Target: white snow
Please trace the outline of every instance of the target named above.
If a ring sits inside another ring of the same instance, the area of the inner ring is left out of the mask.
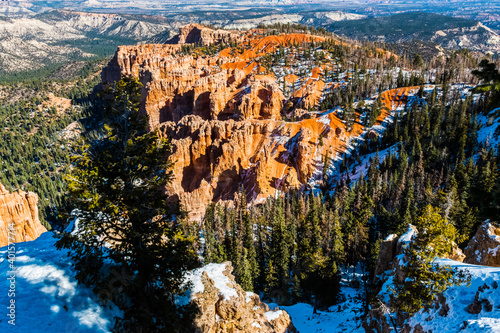
[[[500,245],[498,246],[497,247],[493,249],[489,249],[488,252],[488,253],[492,253],[493,256],[497,256],[497,254],[500,248]]]
[[[75,209],[71,212],[70,216],[69,223],[65,230],[64,231],[73,235],[77,235],[79,232],[79,224],[81,219],[81,215],[79,209]]]
[[[500,300],[500,267],[492,267],[468,264],[446,259],[438,259],[436,262],[443,265],[449,265],[452,267],[467,270],[471,275],[471,286],[464,285],[452,287],[445,291],[443,295],[447,300],[447,304],[450,308],[446,316],[439,315],[440,308],[436,309],[432,308],[428,312],[421,310],[410,319],[410,325],[414,326],[418,324],[422,325],[424,331],[441,332],[500,332],[500,310],[499,312]],[[472,314],[467,311],[467,306],[473,302],[475,298],[476,292],[479,292],[479,299],[483,301],[482,311],[478,314]],[[492,305],[492,311],[488,311],[484,305],[486,300]],[[481,286],[483,291],[478,290]],[[432,317],[432,321],[427,319]]]
[[[16,244],[17,251],[15,276],[16,280],[15,298],[8,297],[9,282],[6,277],[10,269],[7,259],[7,247],[0,248],[0,271],[4,272],[1,283],[0,304],[5,307],[11,299],[15,299],[16,313],[15,327],[7,323],[10,318],[3,314],[0,320],[0,331],[7,332],[9,328],[13,328],[17,332],[35,332],[39,333],[48,332],[109,332],[113,325],[114,317],[120,317],[121,313],[112,303],[105,307],[99,304],[96,296],[89,288],[77,284],[72,266],[71,260],[66,256],[67,252],[57,250],[54,245],[56,240],[51,232],[46,232],[34,241]]]
[[[398,242],[401,243],[405,244],[405,245],[410,243],[413,238],[415,234],[415,229],[410,225],[407,230],[400,238]]]
[[[317,118],[317,122],[322,123],[327,126],[330,126],[331,122],[331,121],[330,117],[326,116],[322,116]]]
[[[478,123],[483,126],[478,130],[477,135],[478,142],[482,142],[483,144],[487,142],[489,143],[489,145],[494,147],[500,143],[500,138],[495,133],[500,125],[500,118],[495,118],[498,112],[500,114],[500,108],[494,110],[489,113],[488,117],[480,114],[477,118]]]
[[[360,265],[354,270],[352,267],[347,270],[343,268],[341,284],[341,291],[343,299],[340,303],[331,307],[326,311],[317,310],[315,315],[313,306],[309,304],[300,303],[290,306],[280,306],[280,308],[288,313],[291,318],[294,325],[300,333],[305,333],[322,332],[326,333],[341,332],[358,333],[365,332],[362,326],[362,321],[363,307],[361,299],[362,288],[357,289],[350,286],[349,281],[357,279],[359,282],[362,276],[362,271]],[[269,308],[274,308],[278,305],[270,303]]]
[[[313,306],[308,304],[302,303],[296,304],[292,306],[281,306],[290,316],[294,325],[300,333],[326,332],[339,332],[360,333],[365,331],[361,326],[361,320],[356,316],[362,314],[351,307],[356,301],[352,299],[331,308],[327,311],[317,311],[316,315],[313,312]]]
[[[396,234],[392,234],[388,236],[384,241],[392,241],[398,237],[398,235]]]
[[[246,292],[245,299],[246,303],[249,303],[251,300],[251,296],[255,295],[255,293],[251,292]]]
[[[181,305],[184,305],[188,303],[190,298],[193,298],[195,294],[204,292],[204,287],[202,281],[203,272],[207,273],[210,279],[214,280],[214,286],[219,290],[219,294],[223,296],[227,300],[233,297],[238,297],[237,292],[235,288],[231,287],[232,284],[229,278],[223,274],[226,266],[223,264],[218,264],[212,263],[187,273],[185,279],[186,284],[191,284],[189,292],[191,296],[189,297],[179,297],[176,302]]]
[[[264,313],[265,316],[268,321],[270,322],[270,321],[278,319],[282,314],[283,312],[282,310],[278,310],[276,311],[269,311]]]

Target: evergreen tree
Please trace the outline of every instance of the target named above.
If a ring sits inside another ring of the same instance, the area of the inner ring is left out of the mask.
[[[425,306],[429,306],[438,294],[451,286],[462,284],[468,280],[467,274],[452,268],[447,265],[440,265],[435,263],[435,259],[451,253],[457,239],[457,233],[454,226],[440,215],[440,210],[428,204],[416,221],[417,233],[405,247],[405,263],[401,268],[404,274],[400,278],[396,278],[393,290],[395,298],[394,307],[411,315]]]
[[[287,288],[289,280],[289,246],[290,241],[288,236],[283,213],[282,200],[278,199],[275,205],[274,220],[272,227],[272,233],[271,256],[273,262],[276,268],[276,274],[278,287],[284,290]]]
[[[190,324],[187,315],[180,316],[181,309],[175,304],[173,295],[182,292],[183,273],[197,266],[197,258],[192,245],[195,238],[186,235],[179,224],[181,215],[178,205],[166,205],[164,187],[172,178],[171,163],[166,161],[171,149],[167,140],[159,136],[157,131],[147,132],[147,118],[139,113],[139,105],[141,84],[135,78],[123,78],[106,92],[110,99],[105,112],[105,121],[100,138],[93,141],[87,140],[77,149],[72,157],[74,167],[67,177],[71,206],[77,210],[78,221],[77,228],[72,233],[63,233],[57,244],[58,249],[66,248],[74,262],[78,280],[92,286],[101,296],[109,298],[124,311],[123,320],[116,323],[115,331],[126,332],[146,331],[150,332],[183,331]],[[121,278],[120,293],[102,293],[116,278],[117,271]]]

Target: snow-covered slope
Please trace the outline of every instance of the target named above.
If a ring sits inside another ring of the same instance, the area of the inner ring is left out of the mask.
[[[355,288],[351,285],[359,285],[363,275],[360,265],[353,271],[352,267],[347,270],[343,268],[341,284],[341,300],[338,304],[331,307],[326,311],[317,310],[315,314],[313,306],[309,304],[301,303],[290,306],[279,306],[279,308],[284,309],[290,316],[299,333],[314,333],[319,332],[330,333],[339,332],[358,333],[365,332],[362,326],[363,305],[362,300],[362,287]],[[274,308],[278,305],[270,303],[270,308]]]
[[[10,304],[10,299],[15,299],[15,327],[9,323],[10,318],[4,315],[0,319],[0,332],[19,332],[40,333],[77,332],[81,333],[110,332],[115,317],[120,317],[121,313],[113,304],[104,307],[99,304],[95,295],[90,289],[78,284],[74,276],[71,260],[66,256],[66,251],[60,251],[55,248],[55,239],[52,232],[46,232],[33,242],[17,243],[15,282],[15,297],[9,297],[10,281],[6,279],[10,273],[7,247],[0,248],[0,268],[3,278],[0,284],[0,302],[2,306]],[[347,281],[343,280],[343,293],[346,300],[327,311],[319,311],[314,315],[312,305],[300,304],[279,307],[288,313],[300,333],[318,332],[362,332],[360,317],[361,305],[357,289],[347,286]],[[214,282],[221,295],[228,298],[234,297],[236,290],[230,288],[227,276],[223,274],[225,266],[221,264],[212,264],[194,271],[187,277],[193,284],[193,294],[203,292],[204,287],[201,283],[201,276],[204,271]],[[280,318],[284,311],[275,310],[276,305],[270,304],[270,311],[263,313],[270,322]],[[246,303],[258,296],[252,293],[246,293]]]
[[[471,286],[464,285],[457,287],[453,287],[444,292],[444,296],[446,300],[446,306],[431,309],[427,311],[422,310],[413,316],[410,321],[410,325],[413,327],[420,325],[425,332],[500,332],[500,291],[499,287],[500,279],[500,267],[492,267],[467,264],[447,259],[439,259],[438,263],[466,270],[471,274]]]
[[[51,232],[46,232],[32,242],[16,243],[15,297],[9,297],[10,282],[7,278],[12,274],[7,260],[8,252],[8,247],[0,248],[0,270],[2,274],[2,279],[0,283],[0,301],[3,311],[0,321],[0,332],[6,332],[55,333],[62,332],[109,332],[114,316],[121,316],[116,306],[104,307],[100,306],[94,293],[89,289],[77,284],[71,262],[64,251],[59,251],[54,247],[55,241]],[[9,323],[12,318],[6,317],[6,308],[10,303],[12,299],[15,300],[15,326]]]
[[[484,144],[488,143],[489,147],[494,147],[500,143],[500,139],[498,133],[500,125],[500,108],[493,110],[487,116],[481,115],[478,118],[478,122],[481,126],[477,133],[478,137],[478,142],[482,142]]]
[[[455,269],[463,271],[470,277],[470,285],[466,283],[448,288],[442,295],[438,295],[431,307],[422,309],[403,323],[395,313],[390,314],[393,320],[389,320],[389,312],[383,311],[383,315],[377,313],[375,321],[378,325],[392,328],[396,324],[404,326],[404,332],[500,332],[500,291],[499,287],[500,279],[500,267],[469,264],[449,259],[441,259],[437,258],[435,262],[439,265],[447,265]],[[377,296],[381,301],[387,305],[391,304],[390,298],[393,293],[392,289],[395,277],[400,273],[399,268],[404,264],[404,254],[398,249],[398,254],[394,257],[392,270],[385,273],[382,278],[386,277],[381,289]],[[409,227],[407,232],[396,241],[403,247],[411,242],[416,231],[413,227]],[[371,315],[366,322],[366,327],[374,327]],[[381,310],[374,308],[373,314]],[[388,240],[392,241],[396,238],[391,236]]]

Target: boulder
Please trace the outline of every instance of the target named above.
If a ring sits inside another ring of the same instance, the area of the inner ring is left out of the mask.
[[[392,270],[392,262],[396,255],[398,241],[398,237],[396,234],[392,234],[385,239],[380,245],[378,257],[376,267],[375,273],[375,277],[379,276],[388,270]]]
[[[496,227],[491,221],[485,221],[479,228],[474,237],[470,241],[464,252],[465,256],[464,262],[472,264],[500,267],[500,227]]]
[[[289,333],[297,332],[287,312],[279,309],[271,309],[260,300],[259,296],[251,292],[245,292],[235,280],[232,274],[233,268],[231,262],[226,262],[221,264],[210,264],[190,272],[187,276],[186,281],[190,287],[189,293],[190,300],[199,311],[194,321],[194,332],[201,333],[234,333],[238,332],[253,333]]]

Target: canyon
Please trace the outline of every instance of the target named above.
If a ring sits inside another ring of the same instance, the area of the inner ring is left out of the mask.
[[[174,147],[171,159],[174,164],[174,181],[167,187],[171,200],[180,200],[192,219],[199,220],[210,202],[223,202],[233,199],[236,192],[243,191],[248,202],[261,202],[270,196],[292,189],[306,189],[322,183],[325,160],[340,159],[353,138],[361,135],[365,129],[358,120],[349,126],[334,110],[307,112],[317,108],[325,94],[346,84],[347,77],[342,83],[327,79],[326,72],[338,69],[334,63],[315,65],[308,61],[298,62],[293,65],[279,64],[269,69],[265,62],[266,54],[282,51],[293,58],[293,45],[308,45],[325,41],[325,37],[297,33],[265,36],[257,29],[242,33],[213,30],[196,24],[181,28],[181,33],[169,42],[177,44],[151,44],[119,47],[114,57],[102,73],[102,81],[109,85],[124,76],[137,77],[143,85],[140,112],[148,115],[150,129],[157,130],[170,139]],[[379,124],[396,108],[404,104],[408,94],[418,88],[410,87],[385,92],[382,97],[383,111],[378,120]],[[181,49],[190,42],[196,42],[200,45],[220,45],[220,53],[203,55],[199,49],[185,55]],[[230,42],[237,44],[236,49],[222,45]],[[291,104],[293,111],[287,110]]]

